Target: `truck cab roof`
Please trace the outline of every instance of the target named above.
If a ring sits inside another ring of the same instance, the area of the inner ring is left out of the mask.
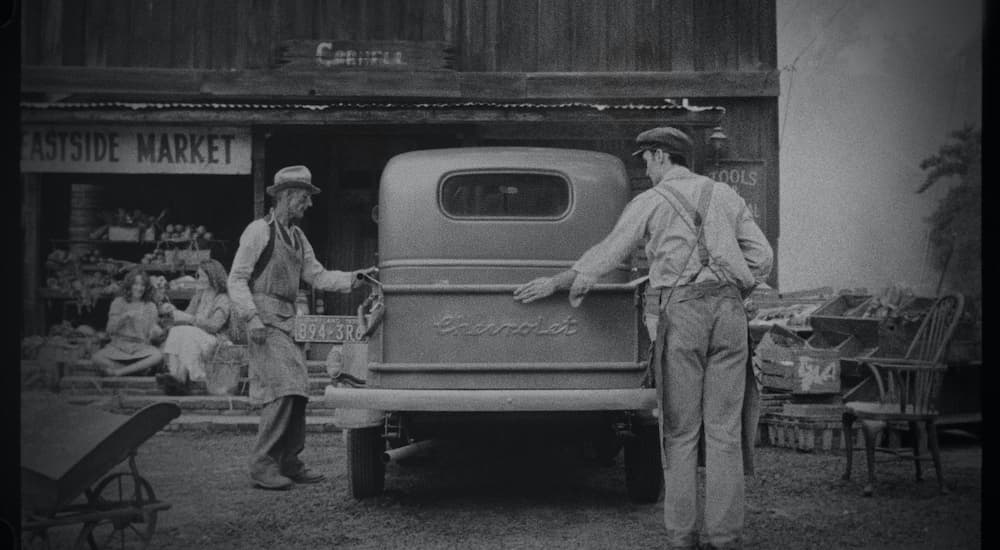
[[[385,267],[429,260],[573,261],[610,231],[630,196],[628,179],[622,160],[609,154],[583,150],[531,147],[471,147],[427,150],[404,153],[392,158],[386,166],[381,177],[379,204],[379,238],[380,264]]]

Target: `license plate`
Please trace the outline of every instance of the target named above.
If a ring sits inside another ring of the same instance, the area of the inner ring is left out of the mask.
[[[362,332],[357,317],[348,316],[305,315],[295,317],[294,337],[296,342],[328,342],[332,343],[347,342],[357,342],[361,341]]]

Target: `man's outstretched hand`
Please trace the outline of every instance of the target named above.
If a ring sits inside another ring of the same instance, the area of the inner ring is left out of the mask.
[[[516,288],[514,292],[514,299],[525,303],[530,303],[539,299],[552,295],[556,289],[556,284],[554,278],[550,277],[541,277],[535,279]]]
[[[370,281],[378,274],[379,270],[376,266],[354,271],[354,277],[352,281],[352,289],[356,289],[365,283]]]
[[[514,299],[525,303],[529,303],[552,295],[556,290],[568,288],[578,280],[586,285],[585,293],[593,283],[593,279],[584,276],[571,269],[559,273],[551,277],[543,277],[537,278],[516,288],[514,294]]]

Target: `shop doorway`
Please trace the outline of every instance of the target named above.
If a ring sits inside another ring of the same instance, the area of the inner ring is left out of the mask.
[[[378,264],[378,227],[375,216],[378,199],[378,184],[384,165],[395,155],[409,151],[460,146],[468,129],[456,127],[374,127],[345,127],[317,129],[306,128],[273,130],[269,135],[266,147],[266,178],[269,186],[275,172],[285,165],[305,164],[313,174],[313,182],[323,191],[314,197],[314,205],[307,213],[302,225],[320,262],[329,269],[353,270]],[[365,294],[358,292],[347,294],[322,292],[311,295],[311,311],[315,313],[320,309],[327,315],[354,315]]]

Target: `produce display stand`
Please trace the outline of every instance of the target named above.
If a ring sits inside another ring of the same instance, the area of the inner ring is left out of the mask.
[[[150,405],[129,416],[110,413],[86,406],[72,405],[45,394],[38,397],[23,399],[21,415],[21,444],[22,528],[26,548],[39,540],[47,546],[49,530],[62,526],[81,524],[73,548],[145,548],[154,534],[158,513],[171,508],[168,503],[158,500],[149,481],[140,475],[135,461],[137,448],[181,413],[177,404],[164,402]],[[128,471],[111,472],[114,468],[126,460]]]
[[[50,239],[52,247],[79,245],[84,245],[98,249],[111,249],[123,252],[130,260],[106,259],[96,264],[79,263],[77,273],[82,275],[105,273],[105,279],[120,279],[125,272],[135,269],[152,274],[164,275],[169,278],[181,275],[192,275],[197,271],[199,261],[209,257],[225,258],[228,253],[228,241],[219,239],[206,240],[204,249],[192,249],[188,241],[165,241],[89,239]],[[117,293],[98,293],[82,303],[77,296],[63,288],[42,287],[37,290],[37,295],[46,306],[40,311],[42,326],[49,327],[53,318],[62,320],[82,317],[86,309],[91,323],[104,317],[89,310],[95,306],[95,301],[114,299]],[[171,253],[172,262],[140,263],[138,257],[140,251],[161,249]],[[194,290],[183,288],[167,289],[166,297],[173,302],[187,302],[194,294]],[[46,265],[50,270],[55,269],[54,265]]]

